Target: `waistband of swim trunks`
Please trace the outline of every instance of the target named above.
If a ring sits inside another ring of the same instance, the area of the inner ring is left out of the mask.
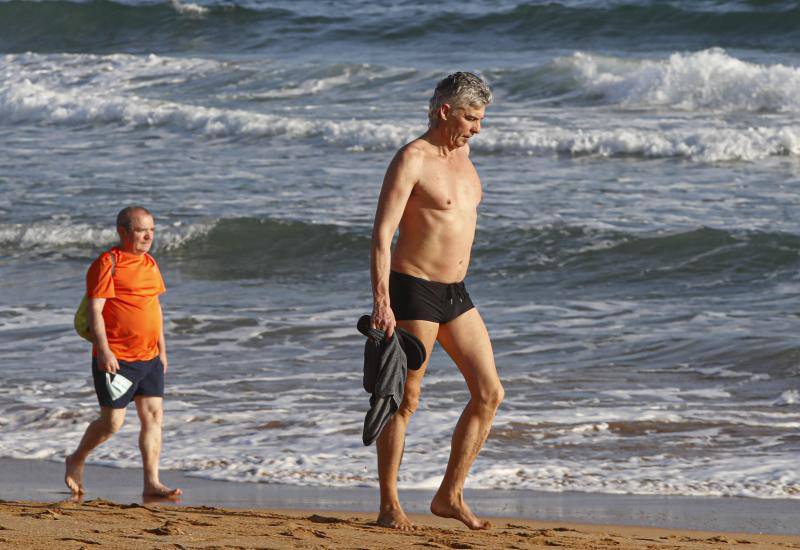
[[[430,284],[437,285],[442,287],[457,286],[464,286],[464,280],[456,282],[447,283],[425,279],[411,275],[399,272],[392,270],[389,275]]]

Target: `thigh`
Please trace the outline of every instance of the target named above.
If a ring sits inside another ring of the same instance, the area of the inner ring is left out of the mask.
[[[164,391],[164,377],[163,364],[158,356],[151,360],[139,363],[140,367],[143,371],[140,380],[138,380],[134,396],[159,397],[163,397]]]
[[[486,327],[477,309],[472,308],[448,323],[439,326],[438,341],[456,364],[463,376],[472,395],[479,395],[481,391],[498,387],[500,383],[495,364],[492,346]]]
[[[112,426],[118,429],[121,427],[124,422],[127,408],[113,408],[109,406],[100,406],[100,420],[108,426]]]
[[[397,326],[416,336],[424,345],[426,352],[426,359],[420,368],[416,370],[408,370],[406,385],[419,388],[428,364],[436,341],[439,328],[439,324],[434,322],[421,320],[402,320],[397,322]]]

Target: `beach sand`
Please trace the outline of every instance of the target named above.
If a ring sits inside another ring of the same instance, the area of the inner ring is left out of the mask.
[[[411,533],[402,533],[375,525],[376,490],[371,488],[319,488],[269,484],[220,482],[188,477],[178,472],[163,471],[162,480],[186,492],[181,502],[143,503],[141,496],[141,470],[86,466],[87,499],[81,503],[71,502],[63,484],[63,465],[53,461],[1,459],[0,466],[0,548],[49,549],[106,548],[110,549],[253,548],[518,548],[629,549],[800,548],[797,519],[800,515],[800,502],[792,500],[656,497],[617,495],[528,493],[520,491],[471,491],[467,495],[475,510],[489,517],[495,527],[489,531],[473,533],[454,520],[440,519],[424,512],[432,491],[414,490],[403,491],[404,503],[418,529]]]
[[[412,519],[419,525],[414,532],[404,533],[376,526],[373,514],[301,511],[243,510],[208,507],[183,507],[133,504],[116,504],[103,499],[95,499],[81,503],[60,502],[52,503],[0,501],[0,544],[7,548],[52,549],[104,548],[109,549],[156,548],[160,549],[219,548],[337,548],[368,549],[391,548],[499,548],[642,549],[699,549],[726,548],[771,549],[800,548],[800,536],[721,533],[636,527],[585,525],[554,522],[494,519],[494,529],[474,533],[450,521],[416,514]]]

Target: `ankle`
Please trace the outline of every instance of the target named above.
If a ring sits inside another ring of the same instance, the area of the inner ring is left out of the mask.
[[[84,463],[88,455],[81,455],[76,451],[68,455],[65,460],[75,465],[80,465]]]
[[[455,491],[445,490],[440,488],[434,496],[433,501],[445,503],[455,505],[461,502],[462,496],[459,491]]]
[[[399,511],[403,512],[402,511],[402,507],[398,499],[394,501],[387,502],[385,503],[381,503],[380,508],[380,512],[383,513]]]

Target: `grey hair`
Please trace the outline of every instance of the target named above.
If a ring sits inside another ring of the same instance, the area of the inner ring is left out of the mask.
[[[117,216],[117,227],[124,227],[129,232],[133,231],[133,215],[140,212],[152,217],[152,214],[144,206],[133,205],[122,209]]]
[[[434,127],[438,122],[438,112],[442,105],[449,104],[453,107],[473,106],[478,107],[486,106],[492,102],[493,96],[491,90],[486,82],[476,75],[468,72],[456,72],[439,81],[429,102],[428,116],[429,120],[429,126]]]

